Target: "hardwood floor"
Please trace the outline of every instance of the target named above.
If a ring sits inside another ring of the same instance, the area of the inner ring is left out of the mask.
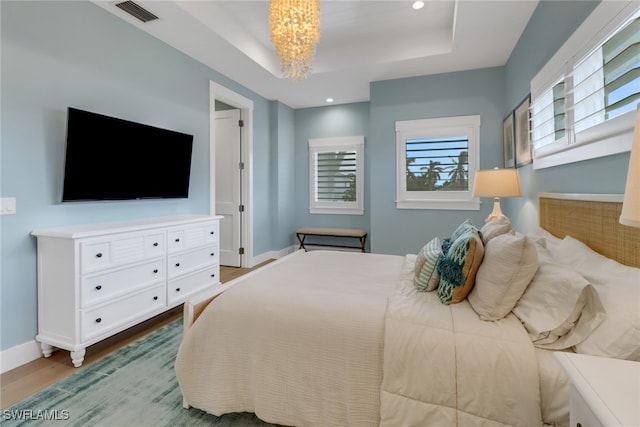
[[[16,403],[100,359],[162,326],[182,317],[182,305],[126,330],[114,336],[88,347],[83,364],[80,368],[73,368],[68,351],[60,350],[54,352],[50,358],[40,358],[0,375],[0,409],[5,409]],[[224,283],[269,263],[269,260],[252,268],[221,267],[221,281]]]

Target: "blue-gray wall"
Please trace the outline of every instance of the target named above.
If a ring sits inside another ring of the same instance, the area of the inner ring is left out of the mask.
[[[297,227],[308,226],[338,227],[370,229],[371,207],[370,200],[373,187],[369,185],[371,173],[370,162],[371,142],[369,136],[369,103],[355,103],[328,107],[300,109],[295,111],[295,195],[295,221],[290,238],[295,239],[293,233]],[[339,137],[344,136],[365,136],[364,215],[339,215],[313,214],[309,213],[309,172],[308,139]],[[354,240],[342,242],[353,246]],[[317,243],[324,239],[315,239]]]
[[[489,168],[500,165],[502,161],[502,127],[504,88],[504,69],[501,67],[371,83],[370,112],[371,116],[370,159],[369,167],[373,172],[369,185],[371,189],[371,243],[373,252],[399,254],[414,253],[435,236],[444,237],[465,219],[471,218],[474,223],[481,223],[491,210],[487,203],[483,204],[481,211],[396,209],[396,145],[395,122],[401,120],[473,115],[481,115],[480,138],[480,168]]]
[[[254,101],[254,152],[257,159],[268,159],[270,150],[269,129],[270,102],[89,2],[67,2],[1,1],[2,98],[1,103],[1,197],[17,197],[17,215],[1,215],[1,271],[0,314],[2,351],[34,339],[37,328],[36,274],[36,241],[30,234],[33,229],[72,224],[94,223],[186,213],[207,214],[209,210],[209,81],[213,80]],[[69,105],[79,108],[193,134],[194,148],[189,199],[181,200],[141,201],[61,204],[66,124],[66,109]],[[273,190],[268,180],[272,172],[269,164],[257,161],[254,168],[255,213],[254,250],[259,254],[273,249],[269,228],[258,226],[271,222],[271,211],[263,208],[272,198]]]
[[[36,240],[28,234],[34,229],[69,224],[102,222],[183,213],[207,213],[209,205],[209,79],[254,101],[253,185],[254,256],[280,250],[294,243],[295,228],[308,225],[368,228],[371,251],[400,254],[414,252],[434,235],[446,235],[467,216],[480,224],[492,208],[486,199],[480,211],[396,210],[395,205],[395,121],[456,115],[480,114],[481,118],[481,168],[502,164],[501,119],[529,93],[529,81],[594,8],[597,1],[541,1],[506,66],[486,69],[371,83],[371,102],[294,110],[276,101],[267,100],[88,2],[0,2],[2,70],[0,188],[2,197],[17,197],[17,215],[0,216],[1,237],[0,350],[33,340],[36,333]],[[60,204],[67,105],[194,134],[194,160],[189,200]],[[311,215],[308,211],[308,138],[365,135],[365,215]],[[534,172],[530,165],[521,169],[525,198],[504,200],[506,214],[523,230],[537,224],[537,191],[586,192],[623,192],[629,154],[623,154]]]

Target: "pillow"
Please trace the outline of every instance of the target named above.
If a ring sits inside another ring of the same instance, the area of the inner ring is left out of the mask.
[[[583,243],[567,235],[552,251],[555,258],[562,262],[573,266],[588,280],[593,284],[599,295],[607,314],[601,325],[588,337],[583,341],[575,346],[574,350],[579,353],[612,358],[640,361],[640,269],[624,265],[598,254]]]
[[[417,255],[415,265],[415,274],[414,283],[419,291],[432,291],[437,288],[439,281],[439,275],[437,271],[437,264],[442,255],[442,243],[439,237],[436,237],[425,245]]]
[[[475,277],[482,260],[484,253],[484,248],[478,230],[472,226],[463,232],[452,242],[450,247],[440,260],[437,268],[440,278],[438,286],[438,295],[441,301],[445,304],[457,303],[463,300],[471,290],[475,282]]]
[[[554,247],[563,240],[555,236],[546,230],[538,226],[539,227],[535,227],[527,233],[527,236],[534,241],[534,243],[538,244],[543,247],[550,249]]]
[[[493,238],[506,233],[514,234],[514,231],[509,220],[505,217],[495,221],[490,221],[484,224],[480,230],[480,235],[485,246]]]
[[[523,234],[517,233],[512,235],[507,233],[498,236],[491,239],[486,246],[483,260],[477,272],[475,285],[468,296],[469,303],[482,320],[495,321],[503,318],[511,312],[533,278],[538,268],[538,260],[537,251],[534,243]]]
[[[525,327],[535,347],[558,350],[567,349],[585,340],[602,322],[605,316],[605,311],[595,288],[583,277],[569,266],[562,265],[553,261],[548,250],[538,247],[539,267],[533,279],[514,308],[513,313],[518,317]]]
[[[459,225],[449,237],[443,239],[442,245],[443,255],[447,253],[452,243],[463,233],[468,231],[474,227],[470,219],[467,219]]]

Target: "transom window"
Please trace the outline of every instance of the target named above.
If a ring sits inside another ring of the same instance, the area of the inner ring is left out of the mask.
[[[472,196],[473,181],[479,162],[479,136],[480,116],[464,116],[457,117],[403,121],[396,122],[397,172],[397,207],[403,209],[479,209],[479,201]]]
[[[640,6],[631,2],[602,2],[531,82],[532,100],[532,135],[534,168],[543,168],[629,151],[636,107],[640,101]]]

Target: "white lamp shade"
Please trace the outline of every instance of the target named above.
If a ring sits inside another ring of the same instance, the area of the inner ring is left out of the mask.
[[[624,225],[632,227],[640,227],[640,103],[637,108],[636,120],[634,136],[630,157],[622,210],[619,222]]]
[[[496,169],[476,171],[473,195],[476,197],[521,197],[522,193],[519,176],[517,169]]]

